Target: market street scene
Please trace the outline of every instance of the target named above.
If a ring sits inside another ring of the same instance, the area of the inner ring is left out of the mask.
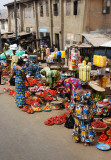
[[[0,123],[0,160],[37,160],[65,160],[69,159],[82,160],[108,160],[111,155],[111,23],[110,19],[111,15],[111,0],[30,0],[8,0],[4,1],[1,1],[0,8]]]

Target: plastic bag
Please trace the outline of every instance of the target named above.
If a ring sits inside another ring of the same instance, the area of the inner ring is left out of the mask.
[[[72,115],[70,115],[64,126],[67,128],[72,129],[74,128],[74,120]]]

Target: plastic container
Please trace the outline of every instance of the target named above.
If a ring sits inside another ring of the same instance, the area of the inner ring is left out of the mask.
[[[86,81],[90,81],[90,75],[91,67],[89,66],[80,66],[79,71],[79,76],[80,80],[88,82]]]
[[[69,66],[69,70],[72,70],[72,64],[71,60],[69,60],[68,65]]]
[[[61,56],[61,51],[57,51],[57,55],[60,56]]]
[[[61,58],[65,58],[65,51],[61,51]]]
[[[106,58],[107,60],[106,56],[100,56],[100,67],[105,67],[106,65]]]
[[[83,65],[86,66],[86,62],[87,61],[83,60]]]
[[[94,55],[93,58],[93,65],[96,65],[96,55]]]

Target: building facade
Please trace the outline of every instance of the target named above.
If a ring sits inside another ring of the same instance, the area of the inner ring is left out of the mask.
[[[8,32],[8,19],[6,18],[0,18],[0,24],[1,28],[0,26],[1,32],[1,34],[3,34]]]
[[[105,33],[110,33],[111,31],[111,23],[110,19],[111,15],[111,0],[18,0],[17,3],[17,14],[18,32],[27,31],[33,32],[36,34],[36,38],[50,37],[51,46],[54,45],[59,49],[64,49],[66,45],[67,46],[73,45],[75,43],[79,41],[82,41],[82,38],[81,33],[85,32],[88,33],[96,32]],[[14,3],[8,3],[6,5],[8,9],[8,14],[9,20],[8,24],[9,32],[15,32],[14,6]]]

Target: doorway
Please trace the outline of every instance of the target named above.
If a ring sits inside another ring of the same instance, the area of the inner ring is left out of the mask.
[[[59,48],[57,49],[60,50],[59,39],[59,34],[55,34],[55,48]]]

